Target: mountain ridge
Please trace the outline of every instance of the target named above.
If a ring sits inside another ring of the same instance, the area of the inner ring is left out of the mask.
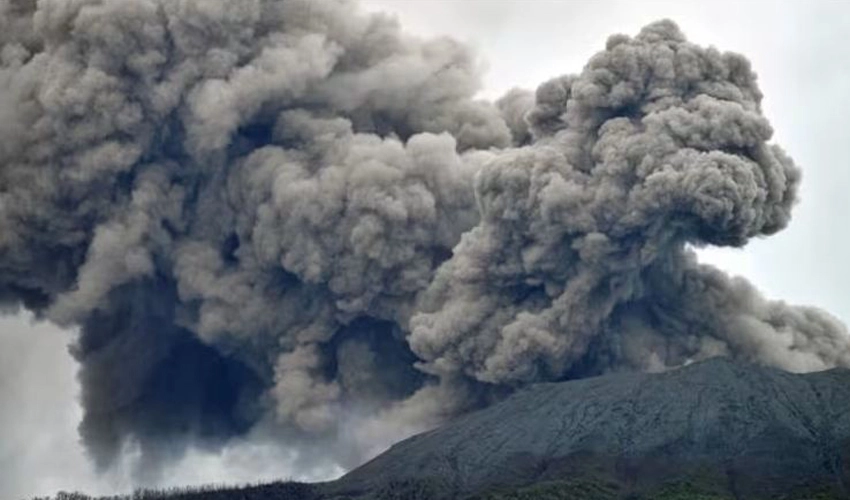
[[[340,491],[366,491],[378,485],[430,478],[439,480],[442,487],[459,495],[493,487],[529,484],[536,481],[599,474],[637,490],[653,487],[665,477],[688,476],[694,470],[708,470],[727,479],[726,490],[735,496],[769,489],[780,490],[810,481],[833,482],[837,493],[847,496],[846,444],[850,442],[850,371],[842,368],[806,374],[796,374],[721,358],[712,359],[658,374],[621,373],[567,382],[538,384],[522,390],[500,403],[394,445],[389,450],[340,479],[336,484]]]
[[[801,375],[725,358],[714,358],[660,373],[616,373],[585,379],[531,385],[491,406],[454,419],[443,426],[408,438],[337,480],[317,484],[277,483],[239,488],[139,492],[125,500],[440,500],[444,499],[487,500],[832,500],[850,499],[850,369],[839,368]],[[70,496],[58,500],[90,500],[85,496]]]

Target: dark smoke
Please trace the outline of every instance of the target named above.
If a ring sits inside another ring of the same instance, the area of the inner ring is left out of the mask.
[[[81,329],[72,351],[79,363],[85,415],[79,431],[97,463],[106,468],[130,442],[140,446],[146,464],[164,463],[189,444],[214,447],[257,429],[318,458],[331,446],[342,465],[352,465],[393,439],[499,397],[524,383],[580,377],[612,370],[661,370],[720,353],[798,371],[850,364],[850,343],[844,327],[824,312],[765,300],[750,284],[695,261],[692,245],[742,246],[751,238],[776,233],[788,223],[800,175],[790,158],[774,145],[750,64],[741,56],[693,46],[669,20],[649,25],[635,38],[616,35],[580,74],[552,79],[533,93],[515,89],[494,104],[476,100],[480,67],[468,49],[449,39],[422,40],[405,35],[392,18],[362,14],[352,2],[327,0],[127,0],[0,0],[0,307],[22,306],[57,324]]]

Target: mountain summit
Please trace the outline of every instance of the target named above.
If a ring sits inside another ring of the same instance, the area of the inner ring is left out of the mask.
[[[396,485],[428,484],[435,496],[455,497],[546,483],[567,487],[581,483],[585,489],[599,489],[598,494],[582,498],[642,498],[644,493],[684,485],[727,498],[805,498],[786,495],[794,491],[820,491],[824,498],[846,498],[849,471],[846,465],[850,446],[850,370],[838,369],[801,375],[715,357],[677,370],[657,374],[623,373],[567,382],[533,385],[496,405],[456,420],[446,426],[407,439],[333,484],[331,490],[352,496]]]

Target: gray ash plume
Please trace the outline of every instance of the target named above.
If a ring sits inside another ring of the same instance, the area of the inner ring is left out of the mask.
[[[358,463],[379,444],[487,403],[528,382],[565,379],[618,370],[661,370],[720,353],[801,372],[850,363],[850,344],[844,327],[825,312],[765,300],[751,285],[696,261],[691,245],[743,246],[750,238],[776,233],[788,223],[800,175],[790,158],[773,144],[753,72],[744,57],[691,45],[669,20],[649,25],[637,37],[614,36],[580,74],[555,78],[532,93],[516,89],[495,103],[478,100],[479,63],[467,48],[449,39],[422,40],[405,34],[391,17],[364,14],[351,2],[304,0],[196,1],[4,0],[0,2],[0,297],[4,311],[23,306],[45,319],[80,330],[72,351],[79,363],[85,416],[79,431],[96,462],[105,468],[134,442],[153,465],[191,445],[216,446],[257,429],[316,458],[331,444],[343,466]]]

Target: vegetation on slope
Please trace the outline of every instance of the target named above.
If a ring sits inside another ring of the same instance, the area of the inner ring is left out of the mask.
[[[128,495],[93,497],[80,493],[61,492],[54,497],[40,497],[32,500],[450,500],[460,498],[446,489],[445,485],[434,481],[423,480],[391,483],[372,491],[349,494],[331,494],[323,491],[323,486],[291,482],[280,482],[236,488],[210,486],[197,488],[177,488],[166,490],[140,490]],[[567,480],[543,482],[511,489],[507,488],[460,497],[464,500],[737,500],[733,495],[717,493],[712,486],[686,481],[668,483],[654,491],[641,493],[633,492],[614,482],[599,480]],[[842,500],[846,498],[828,486],[786,493],[762,499],[748,498],[748,500]]]

